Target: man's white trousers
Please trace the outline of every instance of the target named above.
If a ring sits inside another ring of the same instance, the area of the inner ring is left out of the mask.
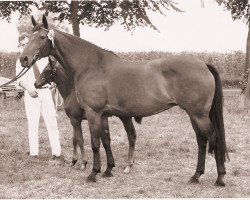
[[[24,99],[25,107],[26,114],[28,123],[28,133],[29,139],[30,155],[38,155],[39,151],[39,145],[38,132],[40,116],[42,114],[47,130],[50,144],[52,152],[52,155],[56,155],[57,156],[61,155],[61,148],[59,138],[59,133],[57,123],[57,119],[56,112],[53,101],[50,89],[46,88],[47,89],[37,89],[38,94],[38,98],[33,98],[29,95],[27,91],[25,91]]]

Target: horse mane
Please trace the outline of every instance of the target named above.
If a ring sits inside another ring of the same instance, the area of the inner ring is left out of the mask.
[[[61,31],[57,29],[53,29],[60,33],[64,35],[64,36],[71,37],[72,37],[82,42],[83,41],[88,45],[95,48],[100,49],[113,55],[119,58],[120,58],[119,56],[112,51],[109,50],[98,46],[84,39],[74,35]],[[36,26],[32,28],[31,32],[33,33],[37,31],[42,27],[44,27],[43,24],[40,24],[36,25]]]
[[[98,46],[94,44],[93,43],[86,40],[77,36],[61,31],[57,29],[55,29],[56,31],[64,35],[65,36],[69,37],[73,37],[73,38],[78,40],[82,42],[84,41],[88,46],[96,48],[102,50],[111,54],[119,58],[120,58],[119,56],[112,51],[109,50]]]

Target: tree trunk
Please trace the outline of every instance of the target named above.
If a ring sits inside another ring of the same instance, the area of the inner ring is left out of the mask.
[[[247,39],[246,52],[246,60],[245,71],[249,70],[250,71],[250,23],[248,23],[248,35]],[[249,108],[250,106],[250,73],[249,73],[248,77],[248,81],[246,91],[245,98],[246,102],[245,102],[247,107]]]
[[[250,70],[250,23],[248,23],[248,34],[246,48],[246,59],[245,70],[246,72],[249,68]]]
[[[70,7],[71,17],[72,26],[73,30],[73,34],[79,37],[80,37],[80,27],[79,22],[77,16],[78,18],[77,11],[78,13],[79,2],[77,1],[71,1]]]
[[[246,91],[245,97],[246,99],[246,103],[245,101],[247,108],[250,108],[250,72],[248,76],[248,81]]]

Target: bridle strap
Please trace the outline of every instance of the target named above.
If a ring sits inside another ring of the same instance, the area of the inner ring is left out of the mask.
[[[48,32],[49,32],[49,30],[43,27],[39,27],[42,29]]]
[[[34,57],[29,67],[25,68],[22,69],[21,72],[20,71],[18,75],[17,75],[11,80],[1,85],[0,84],[0,88],[4,87],[12,83],[23,76],[32,66],[36,61],[36,60]]]

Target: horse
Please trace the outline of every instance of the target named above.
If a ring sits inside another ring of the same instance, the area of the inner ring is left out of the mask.
[[[191,120],[191,123],[195,132],[198,145],[198,158],[196,170],[194,174],[188,181],[192,183],[198,183],[200,175],[204,174],[207,143],[209,146],[209,152],[214,154],[217,168],[217,178],[215,184],[217,186],[225,186],[224,177],[226,173],[225,164],[227,158],[229,159],[226,145],[223,112],[223,94],[221,80],[218,72],[214,66],[210,65],[199,59],[191,56],[175,55],[163,57],[156,59],[137,62],[124,60],[112,52],[101,48],[85,40],[58,30],[50,30],[45,16],[43,16],[41,25],[37,23],[32,16],[31,19],[33,26],[31,33],[29,42],[20,56],[21,66],[28,67],[39,58],[53,55],[69,74],[70,72],[74,78],[74,83],[78,102],[85,110],[90,130],[93,156],[93,167],[91,172],[87,178],[87,181],[96,181],[96,175],[101,171],[100,148],[101,127],[103,116],[117,116],[121,118],[128,117],[147,117],[164,111],[174,106],[178,106],[187,112]]]
[[[77,101],[74,84],[73,77],[65,71],[63,67],[59,64],[57,65],[53,58],[49,57],[49,62],[42,72],[39,77],[34,84],[36,88],[40,88],[46,84],[53,82],[55,82],[62,97],[64,101],[64,107],[66,114],[70,119],[71,124],[73,128],[73,154],[72,159],[71,166],[74,166],[77,161],[78,155],[77,148],[77,144],[80,148],[82,156],[80,160],[81,165],[80,170],[86,170],[87,161],[84,146],[84,142],[81,125],[82,120],[87,120],[85,110],[81,108]],[[123,173],[129,173],[133,165],[134,161],[134,154],[136,138],[136,132],[133,123],[132,118],[121,118],[124,127],[129,141],[129,148],[127,160],[127,165]],[[107,170],[103,173],[103,177],[111,177],[112,175],[111,170],[115,165],[113,156],[110,144],[110,136],[109,132],[108,119],[104,119],[103,130],[101,139],[107,156]],[[141,123],[142,118],[135,118],[136,123]]]

